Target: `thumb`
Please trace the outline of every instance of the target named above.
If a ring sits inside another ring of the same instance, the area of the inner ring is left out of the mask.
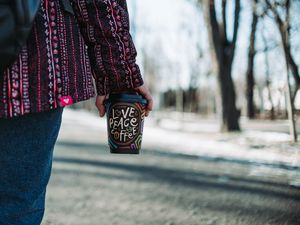
[[[106,96],[105,95],[101,96],[98,95],[96,98],[96,102],[95,104],[99,112],[99,116],[102,117],[104,117],[105,113],[105,107],[104,102],[106,98]]]

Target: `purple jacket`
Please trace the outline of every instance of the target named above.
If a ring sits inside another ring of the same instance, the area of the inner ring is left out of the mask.
[[[46,111],[89,99],[95,95],[94,82],[98,95],[103,95],[113,91],[119,91],[131,89],[140,86],[143,82],[138,65],[136,65],[136,51],[129,32],[129,24],[126,0],[71,0],[75,16],[64,11],[59,0],[42,0],[40,10],[35,20],[32,31],[27,43],[14,64],[4,72],[4,76],[0,76],[0,118],[11,118],[27,114]]]

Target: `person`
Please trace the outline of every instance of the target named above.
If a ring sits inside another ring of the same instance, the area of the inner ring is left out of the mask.
[[[59,131],[64,107],[93,97],[97,94],[96,105],[102,118],[105,114],[104,101],[107,95],[112,92],[121,92],[131,90],[137,91],[148,100],[147,116],[152,109],[153,103],[151,95],[144,83],[138,66],[136,62],[136,51],[129,30],[129,19],[126,0],[71,0],[71,10],[65,7],[66,1],[60,0],[41,0],[40,10],[36,16],[30,36],[15,62],[1,74],[0,79],[0,225],[36,225],[41,223],[44,214],[46,189],[51,172],[53,150]],[[93,90],[95,84],[97,93]]]

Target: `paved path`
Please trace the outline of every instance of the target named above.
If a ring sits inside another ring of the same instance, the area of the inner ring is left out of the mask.
[[[43,225],[300,225],[300,169],[296,167],[274,167],[267,164],[247,163],[242,163],[237,160],[225,160],[221,158],[209,158],[182,154],[162,149],[146,150],[140,155],[113,155],[108,152],[105,132],[100,132],[104,126],[94,127],[89,122],[77,119],[67,118],[64,122],[58,143],[55,150],[55,157],[53,167],[53,172],[47,192],[47,207]]]
[[[98,145],[75,145],[65,142],[57,145],[53,172],[47,195],[47,207],[44,225],[174,225],[300,225],[300,189],[289,185],[291,179],[300,180],[300,171],[288,171],[284,169],[245,165],[232,163],[201,160],[191,157],[186,157],[174,154],[163,154],[150,151],[138,156],[113,155],[109,154],[104,146]]]

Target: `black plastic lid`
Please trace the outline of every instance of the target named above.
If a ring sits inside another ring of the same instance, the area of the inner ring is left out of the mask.
[[[140,103],[145,105],[147,104],[147,100],[142,97],[141,95],[135,94],[110,94],[109,97],[108,102],[123,102],[136,103]]]

